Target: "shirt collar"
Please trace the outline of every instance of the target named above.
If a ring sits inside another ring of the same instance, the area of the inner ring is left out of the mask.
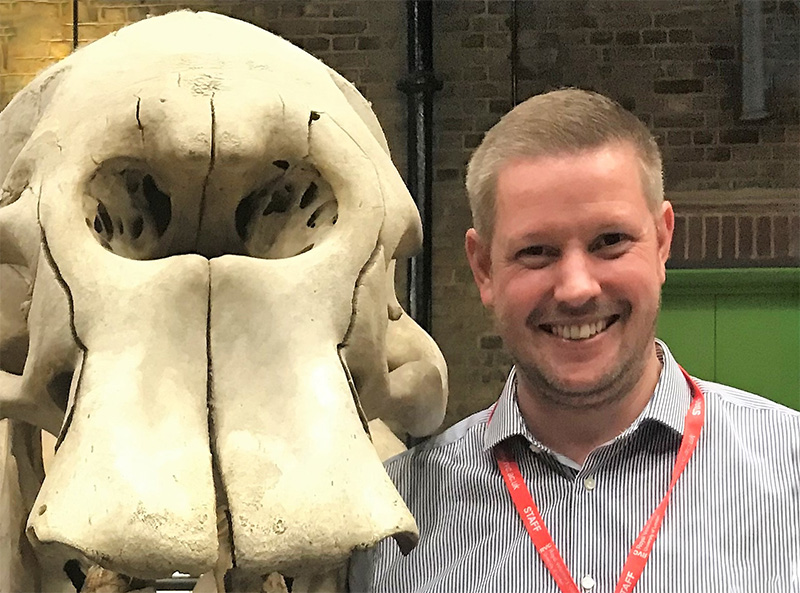
[[[661,340],[656,340],[658,354],[662,364],[662,369],[653,395],[639,416],[617,439],[624,438],[633,433],[645,422],[656,422],[679,434],[683,434],[685,415],[691,402],[691,391],[677,363],[666,345]],[[521,436],[527,440],[533,450],[549,451],[530,432],[520,412],[517,401],[516,367],[512,367],[499,399],[493,407],[484,436],[484,450],[489,450],[502,441],[515,436]]]

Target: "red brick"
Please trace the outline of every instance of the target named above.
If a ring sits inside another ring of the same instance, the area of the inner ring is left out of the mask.
[[[461,40],[461,46],[465,48],[483,48],[485,43],[485,38],[483,34],[478,33],[472,34],[464,35]]]
[[[618,9],[601,12],[596,16],[599,30],[607,29],[641,29],[651,27],[653,23],[652,16],[646,10],[642,10],[646,5],[643,3],[637,3],[631,2],[626,4],[627,10],[622,10]]]
[[[683,80],[655,80],[653,83],[653,89],[656,94],[682,94],[703,92],[704,86],[702,79],[685,79]]]
[[[652,59],[654,50],[652,47],[639,45],[641,46],[616,46],[608,47],[603,49],[603,57],[605,61],[616,62],[632,61],[641,62],[646,62]],[[661,48],[656,48],[657,51]]]
[[[757,143],[759,136],[757,128],[735,128],[731,129],[723,130],[720,133],[720,142],[726,144]]]
[[[696,162],[691,164],[691,172],[693,176],[699,179],[710,179],[716,177],[718,173],[718,166],[716,163],[708,162]]]
[[[683,44],[678,46],[658,46],[654,48],[654,55],[656,60],[670,60],[697,61],[707,59],[707,48],[703,45],[689,45]]]
[[[641,33],[643,43],[647,44],[651,44],[664,43],[667,41],[667,32],[663,30],[653,29],[643,30]]]
[[[659,128],[691,128],[704,126],[705,118],[704,114],[698,113],[688,113],[686,114],[655,114],[655,126]]]
[[[674,224],[673,237],[671,247],[671,260],[682,261],[686,260],[686,220],[684,216],[676,216]]]
[[[359,50],[373,50],[380,49],[382,45],[380,37],[374,36],[359,36],[357,39],[357,45]]]
[[[787,144],[772,146],[772,150],[773,158],[781,160],[800,160],[800,146],[791,143]]]
[[[783,162],[777,161],[763,161],[759,163],[759,175],[764,178],[772,180],[778,180],[784,177],[784,170],[785,166]]]
[[[705,160],[709,161],[720,162],[729,161],[731,158],[731,150],[729,147],[719,146],[714,147],[710,147],[705,149]]]
[[[714,137],[713,133],[706,131],[696,131],[692,132],[693,143],[697,145],[701,145],[712,144]]]
[[[720,230],[721,222],[720,217],[714,216],[704,216],[703,220],[705,225],[705,235],[704,260],[716,260],[721,257],[720,252],[721,251]]]
[[[280,12],[280,16],[286,18],[298,18],[303,16],[304,7],[301,3],[290,1],[285,1],[281,3]]]
[[[784,140],[785,134],[785,128],[781,127],[759,127],[759,139],[760,143],[782,143]]]
[[[667,133],[667,143],[674,146],[683,145],[687,145],[691,143],[691,132],[687,130],[672,130]]]
[[[740,145],[731,147],[731,158],[734,160],[744,161],[765,160],[769,160],[772,156],[772,152],[771,147],[760,145],[748,145],[742,146]]]
[[[772,228],[774,244],[774,254],[776,258],[790,256],[789,216],[784,215],[776,215],[773,219],[773,228]]]
[[[345,50],[354,50],[356,47],[356,38],[352,36],[337,36],[332,39],[332,43],[333,49],[338,51]]]
[[[300,38],[300,46],[308,52],[312,53],[329,50],[331,42],[329,38],[325,37],[317,36],[313,37]]]
[[[790,218],[789,229],[789,255],[792,257],[800,257],[800,215],[794,215]]]
[[[719,61],[724,60],[731,60],[735,59],[736,55],[734,47],[729,45],[723,45],[721,46],[711,46],[708,51],[710,59]]]
[[[629,30],[625,31],[617,31],[615,38],[616,43],[622,45],[638,45],[641,40],[640,36],[639,31],[635,30]]]
[[[754,246],[753,237],[753,227],[754,221],[752,216],[737,216],[738,238],[738,260],[747,260],[752,259]]]
[[[355,34],[360,33],[366,30],[367,26],[366,22],[362,20],[348,19],[341,19],[339,20],[333,20],[321,21],[319,24],[319,32],[321,33],[334,35],[347,34]]]
[[[702,260],[703,241],[702,230],[702,219],[698,216],[689,216],[687,219],[688,259],[694,261],[698,261]]]
[[[772,257],[772,222],[770,216],[758,216],[755,222],[755,231],[756,235],[755,240],[757,257],[762,258]]]
[[[317,3],[307,3],[302,6],[302,15],[309,17],[327,17],[331,15],[331,7],[329,4]]]
[[[358,16],[359,7],[355,4],[350,2],[344,2],[333,6],[332,11],[332,16],[336,18],[344,18]]]
[[[470,30],[478,32],[496,32],[503,29],[502,21],[498,17],[492,16],[486,16],[481,15],[470,18]]]
[[[736,258],[736,244],[737,224],[735,215],[722,216],[721,227],[721,233],[720,237],[722,254],[722,260],[729,262],[733,262]]]
[[[594,45],[609,45],[613,41],[614,37],[613,33],[609,31],[603,30],[599,30],[597,31],[592,31],[590,35],[590,43]]]
[[[668,33],[670,43],[686,43],[694,41],[694,32],[690,29],[670,29]]]

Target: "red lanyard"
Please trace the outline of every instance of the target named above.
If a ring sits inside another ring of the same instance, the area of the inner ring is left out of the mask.
[[[704,398],[700,389],[685,371],[680,368],[692,391],[692,401],[685,418],[684,433],[667,492],[646,523],[630,550],[613,593],[630,593],[641,576],[664,518],[673,488],[692,455],[697,444],[704,421]],[[518,465],[512,454],[501,444],[494,449],[499,468],[515,506],[540,556],[562,593],[580,593],[553,541],[525,484]]]

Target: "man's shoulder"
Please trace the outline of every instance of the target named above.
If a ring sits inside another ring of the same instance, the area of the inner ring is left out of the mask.
[[[701,379],[696,379],[698,385],[706,396],[714,399],[722,407],[733,412],[737,412],[753,418],[761,417],[765,419],[774,418],[784,418],[788,421],[800,422],[800,411],[795,410],[760,395],[727,385]]]
[[[777,445],[788,446],[800,455],[800,412],[756,394],[727,385],[698,379],[697,383],[709,402],[709,421],[718,426],[723,424],[734,430],[741,439],[751,440],[761,446],[769,447]]]

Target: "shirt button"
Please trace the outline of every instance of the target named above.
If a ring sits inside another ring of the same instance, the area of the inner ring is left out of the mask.
[[[587,591],[591,591],[595,586],[595,581],[592,576],[587,574],[582,577],[581,582],[581,587]]]
[[[584,479],[584,485],[586,489],[587,490],[591,491],[595,489],[596,485],[596,480],[594,476],[589,476]]]

